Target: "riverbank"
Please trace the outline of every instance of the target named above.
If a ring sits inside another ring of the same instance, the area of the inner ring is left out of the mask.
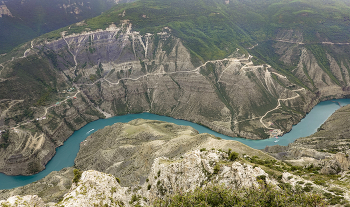
[[[43,178],[51,172],[54,171],[58,171],[66,167],[74,166],[74,160],[79,150],[79,144],[87,138],[92,132],[88,133],[91,129],[99,130],[107,126],[119,122],[125,123],[138,118],[164,121],[174,123],[178,125],[183,125],[190,126],[197,130],[200,133],[208,133],[226,140],[235,140],[256,149],[262,149],[268,146],[276,145],[277,144],[285,146],[294,141],[298,138],[308,136],[316,132],[317,130],[326,120],[330,116],[339,108],[338,104],[331,101],[332,100],[322,102],[315,106],[300,123],[293,127],[292,131],[291,131],[280,138],[276,144],[276,139],[256,140],[251,140],[240,138],[234,138],[220,134],[200,125],[183,120],[179,120],[169,117],[161,116],[148,113],[132,114],[122,116],[118,116],[106,119],[100,119],[86,125],[79,130],[75,131],[71,137],[67,139],[63,146],[57,148],[56,154],[48,163],[45,170],[37,174],[29,176],[9,176],[4,174],[0,174],[0,179],[2,182],[0,185],[0,189],[10,189],[16,187],[25,185]],[[338,99],[337,101],[343,105],[350,104],[350,99]]]

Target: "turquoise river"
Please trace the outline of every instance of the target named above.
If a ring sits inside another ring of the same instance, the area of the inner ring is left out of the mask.
[[[9,189],[25,185],[43,178],[51,172],[54,171],[58,171],[66,167],[73,166],[74,164],[74,160],[79,150],[80,143],[89,135],[99,129],[101,129],[108,125],[111,125],[117,122],[128,122],[134,119],[143,118],[141,119],[159,120],[174,123],[180,125],[185,125],[193,127],[200,133],[208,133],[227,140],[237,140],[253,148],[262,149],[266,146],[269,146],[277,144],[285,146],[292,142],[298,138],[308,136],[314,133],[328,117],[334,113],[340,107],[338,104],[339,102],[342,106],[350,104],[350,99],[340,99],[321,102],[312,109],[301,122],[294,126],[290,132],[279,138],[277,143],[275,138],[260,140],[251,140],[240,138],[233,138],[220,134],[200,125],[186,121],[174,119],[169,117],[156,115],[148,113],[132,114],[121,116],[117,116],[110,118],[97,120],[86,125],[79,130],[74,132],[72,136],[68,138],[64,145],[58,148],[54,157],[48,163],[45,170],[34,175],[28,176],[10,176],[0,173],[0,189]]]

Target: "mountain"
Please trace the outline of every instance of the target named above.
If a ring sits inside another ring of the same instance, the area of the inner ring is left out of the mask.
[[[37,0],[5,0],[0,3],[0,29],[1,27],[0,36],[0,53],[8,52],[15,47],[32,39],[43,34],[60,28],[83,20],[97,16],[119,3],[127,2],[128,1],[112,0],[96,0],[92,1],[80,0],[55,0],[51,1]]]
[[[349,32],[349,3],[341,0],[317,1],[295,1],[273,0],[250,1],[220,0],[193,0],[181,1],[159,0],[143,0],[131,3],[118,5],[97,17],[85,20],[38,37],[18,47],[0,58],[0,85],[1,129],[7,130],[5,138],[1,139],[1,152],[0,171],[10,174],[31,174],[41,170],[53,155],[56,147],[61,145],[73,132],[88,123],[99,118],[146,111],[199,123],[223,134],[254,139],[262,139],[285,133],[319,102],[328,99],[348,97],[350,93]]]

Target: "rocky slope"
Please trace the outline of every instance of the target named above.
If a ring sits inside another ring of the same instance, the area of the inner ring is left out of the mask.
[[[26,175],[35,173],[45,169],[45,165],[52,157],[55,153],[55,149],[59,146],[76,130],[80,128],[89,122],[104,117],[102,114],[88,104],[83,97],[78,95],[75,100],[72,96],[72,98],[62,102],[57,106],[37,111],[34,116],[39,117],[22,124],[21,126],[16,126],[14,122],[10,120],[9,124],[12,128],[3,133],[0,138],[0,144],[3,148],[0,149],[0,155],[3,159],[0,162],[0,167],[1,171],[7,174],[14,175],[22,174]],[[12,114],[16,116],[20,116],[22,103],[13,103],[18,105],[12,107],[10,100],[1,103],[4,114]]]
[[[163,199],[177,192],[185,193],[190,192],[199,187],[204,188],[214,185],[222,185],[233,190],[238,189],[254,189],[258,190],[262,184],[260,178],[264,177],[263,181],[277,189],[277,185],[284,186],[278,183],[286,183],[295,188],[300,188],[300,183],[306,183],[304,179],[289,173],[283,173],[280,180],[276,180],[259,167],[253,166],[240,161],[231,162],[228,158],[226,152],[220,152],[215,150],[203,151],[195,150],[187,153],[179,159],[171,159],[163,157],[157,158],[152,166],[152,170],[148,176],[147,182],[142,185],[130,187],[123,187],[118,183],[118,179],[111,175],[92,170],[84,171],[77,183],[73,183],[70,189],[59,202],[46,202],[36,195],[16,196],[9,197],[7,200],[1,200],[0,204],[11,206],[63,206],[102,206],[106,205],[111,206],[152,206],[157,199]],[[321,186],[309,183],[311,184],[306,186],[317,191],[333,193],[326,190]]]
[[[247,153],[261,157],[268,158],[267,155],[258,150],[255,150],[239,142],[235,141],[222,140],[208,134],[200,134],[191,127],[181,126],[165,122],[138,119],[125,124],[119,123],[104,128],[94,133],[83,142],[75,160],[75,166],[82,170],[95,170],[111,174],[121,179],[121,186],[127,186],[139,184],[144,184],[148,175],[152,171],[151,167],[155,159],[159,157],[180,158],[185,153],[191,150],[204,148],[209,149],[221,149],[226,151],[230,148],[241,154]]]

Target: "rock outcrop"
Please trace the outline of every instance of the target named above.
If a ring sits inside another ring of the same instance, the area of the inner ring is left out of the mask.
[[[12,15],[10,11],[9,10],[6,5],[0,5],[0,18],[4,16],[7,16],[12,17]]]
[[[276,181],[270,179],[267,173],[259,167],[253,167],[247,164],[238,162],[229,162],[227,153],[214,150],[205,151],[195,150],[186,153],[182,158],[172,159],[161,157],[157,158],[152,165],[152,169],[146,181],[143,185],[130,187],[122,187],[119,183],[115,176],[92,170],[84,171],[77,183],[73,183],[69,191],[63,197],[60,202],[45,202],[36,195],[17,196],[13,196],[5,200],[0,201],[1,205],[17,206],[25,205],[34,206],[88,206],[102,205],[115,206],[132,206],[137,203],[143,205],[151,205],[155,200],[179,191],[186,192],[193,190],[197,187],[202,187],[213,184],[222,184],[229,187],[237,188],[259,188],[256,176],[265,176],[268,184],[276,185]],[[215,166],[220,166],[218,171]]]

